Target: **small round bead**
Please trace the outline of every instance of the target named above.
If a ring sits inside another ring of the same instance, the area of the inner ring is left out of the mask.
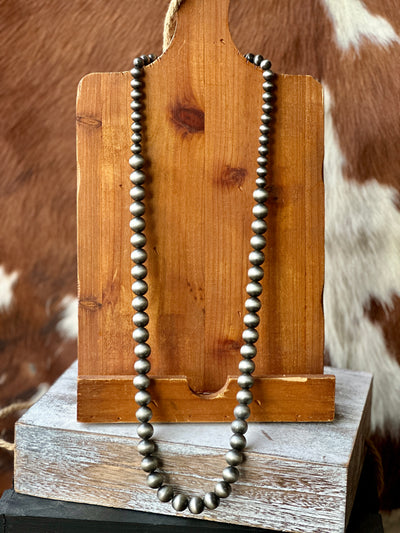
[[[138,389],[140,390],[144,390],[148,388],[150,384],[150,380],[147,376],[143,375],[138,375],[134,377],[133,382],[134,386]]]
[[[142,58],[140,57],[138,57],[134,59],[133,62],[134,67],[139,68],[139,69],[144,67],[144,62]]]
[[[130,73],[134,79],[139,79],[143,77],[143,70],[140,68],[135,67],[130,70]]]
[[[260,202],[261,203],[265,202],[268,198],[268,191],[265,191],[267,190],[261,188],[257,188],[253,193],[253,197],[256,202]]]
[[[258,266],[262,264],[264,262],[265,258],[264,254],[263,252],[259,250],[255,250],[249,254],[249,260],[252,265],[256,265]]]
[[[266,240],[264,236],[262,235],[258,235],[258,234],[251,237],[250,242],[251,246],[256,250],[260,250],[264,248],[266,245]]]
[[[254,54],[250,53],[249,53],[245,55],[245,57],[249,62],[253,63],[254,61]]]
[[[262,219],[266,217],[268,213],[268,209],[264,204],[258,203],[253,207],[252,212],[255,217],[258,218]]]
[[[191,497],[189,501],[188,506],[189,509],[192,514],[199,514],[203,511],[204,507],[204,504],[203,499],[197,496],[193,496],[195,497]]]
[[[267,230],[267,223],[263,220],[257,219],[252,222],[251,227],[252,231],[257,234],[262,234],[266,232]],[[133,219],[131,220],[136,220],[134,219]]]
[[[250,312],[256,312],[260,310],[261,306],[261,302],[258,298],[254,297],[250,297],[252,298],[247,299],[245,303],[245,308]]]
[[[138,185],[142,184],[145,180],[146,177],[144,172],[140,170],[136,170],[130,174],[130,178],[131,182],[137,185]]]
[[[240,349],[240,353],[242,356],[243,357],[247,359],[251,359],[255,357],[257,353],[257,349],[256,346],[247,344],[244,344]]]
[[[265,103],[261,106],[263,111],[266,114],[271,113],[273,109],[273,107],[272,105],[268,103]]]
[[[247,432],[248,426],[247,422],[245,420],[237,419],[238,420],[234,420],[231,424],[231,429],[233,433],[238,433],[243,434]]]
[[[135,371],[139,374],[147,374],[150,370],[151,369],[151,365],[149,361],[145,359],[139,359],[141,360],[135,361],[134,366]]]
[[[241,434],[233,434],[230,440],[230,444],[232,448],[238,450],[242,450],[245,448],[246,444],[246,438]]]
[[[242,336],[243,340],[247,343],[255,343],[258,339],[258,333],[255,329],[251,328],[248,328],[243,331]]]
[[[250,410],[248,406],[246,405],[241,405],[243,404],[236,406],[234,410],[234,414],[236,418],[246,420],[250,415]]]
[[[268,163],[268,159],[266,157],[260,156],[257,158],[257,162],[260,167],[266,167]]]
[[[155,450],[155,444],[153,441],[149,440],[143,440],[138,443],[137,448],[138,452],[142,455],[146,456],[152,454]]]
[[[258,177],[256,180],[256,185],[261,188],[265,188],[267,184],[267,182],[265,178],[263,177]]]
[[[249,278],[253,281],[258,281],[262,279],[264,275],[264,272],[262,268],[258,266],[253,266],[248,270],[248,274]]]
[[[258,140],[259,140],[260,145],[265,146],[267,146],[269,143],[269,138],[268,136],[263,134],[264,135],[259,136]]]
[[[130,166],[135,169],[139,169],[142,168],[145,162],[144,158],[141,156],[137,154],[133,154],[129,160],[129,162]]]
[[[254,313],[249,313],[244,316],[244,324],[248,327],[253,328],[257,327],[260,321],[260,319],[258,315]]]
[[[143,280],[136,280],[132,285],[132,291],[138,296],[142,296],[147,293],[148,289],[148,287],[147,283]]]
[[[141,57],[143,61],[145,66],[149,64],[150,62],[149,57],[146,55],[142,55],[139,57]]]
[[[158,461],[156,457],[152,456],[147,456],[142,459],[141,464],[141,468],[146,472],[150,472],[154,471],[157,467],[158,465]]]
[[[163,481],[163,475],[158,472],[151,472],[147,477],[147,483],[150,488],[158,488],[162,485]]]
[[[255,281],[253,281],[246,285],[246,291],[249,296],[255,296],[255,297],[259,296],[262,292],[262,287],[260,283]]]
[[[240,361],[238,367],[240,372],[248,374],[251,374],[255,369],[255,365],[252,359],[244,359]]]
[[[242,463],[244,458],[242,453],[240,451],[236,450],[230,450],[225,456],[225,458],[228,464],[232,466],[236,466]],[[242,407],[246,407],[244,406],[239,406]]]
[[[138,358],[143,359],[148,358],[151,353],[151,348],[147,343],[143,342],[134,347],[134,352],[135,354]]]
[[[149,321],[149,317],[147,313],[143,312],[137,312],[139,313],[135,313],[133,317],[133,322],[136,326],[141,327],[143,327],[147,325]]]
[[[148,302],[146,298],[143,296],[136,296],[132,301],[132,307],[137,311],[142,311],[146,310],[148,306]]]
[[[243,389],[247,389],[251,388],[254,384],[254,378],[249,374],[245,373],[241,375],[240,375],[237,380],[238,385]]]
[[[214,493],[216,492],[209,492],[204,495],[204,503],[207,508],[212,510],[216,509],[219,505],[220,501],[219,497]]]
[[[130,189],[130,195],[133,200],[140,200],[144,199],[145,195],[145,191],[143,187],[139,185],[136,186]]]
[[[143,86],[143,82],[141,80],[137,79],[132,79],[130,83],[131,87],[136,90],[141,89]]]
[[[145,206],[142,202],[138,201],[134,201],[130,206],[130,213],[134,216],[141,216],[144,214],[145,210]]]
[[[264,59],[260,64],[260,67],[264,70],[269,70],[271,67],[271,63],[268,59]]]
[[[240,404],[247,405],[251,403],[253,399],[253,394],[248,390],[241,390],[237,393],[236,398],[237,400]]]
[[[274,84],[269,81],[264,81],[264,84],[263,82],[262,86],[264,90],[265,91],[271,93],[275,87]]]
[[[260,66],[260,65],[264,59],[262,55],[258,54],[254,56],[254,63],[256,66]]]
[[[173,508],[177,511],[180,512],[184,511],[187,507],[188,503],[188,498],[183,494],[178,494],[173,498],[172,503]]]
[[[256,171],[256,172],[259,178],[260,177],[265,178],[267,176],[268,172],[266,168],[264,167],[258,167]]]
[[[130,108],[134,111],[136,111],[140,112],[140,110],[144,107],[143,103],[135,99],[130,104]]]
[[[231,483],[235,483],[239,478],[239,470],[236,468],[232,466],[225,468],[222,473],[223,478],[226,482]]]
[[[264,124],[269,124],[271,122],[272,118],[271,116],[266,114],[262,114],[261,117],[261,122]]]
[[[173,497],[173,495],[174,495],[172,486],[168,485],[163,485],[158,489],[157,494],[158,499],[162,502],[166,502],[170,501]]]
[[[142,148],[140,144],[134,143],[130,148],[131,152],[134,154],[140,154],[142,150]]]
[[[131,98],[135,101],[139,101],[142,100],[143,96],[144,96],[142,92],[138,90],[134,89],[133,89],[130,94]],[[140,134],[134,134],[139,136],[137,137],[132,136],[131,138],[133,142],[141,142],[142,139]]]
[[[137,248],[141,248],[145,246],[146,242],[146,238],[144,234],[140,233],[135,233],[131,236],[130,240],[131,244]]]
[[[269,70],[265,70],[263,73],[264,80],[269,81],[270,81],[274,78],[274,74],[273,72]]]
[[[138,264],[140,264],[144,263],[147,259],[147,253],[145,250],[141,249],[136,249],[131,252],[131,257],[132,261]]]
[[[138,343],[144,343],[148,340],[149,336],[149,332],[145,328],[141,327],[138,327],[133,331],[132,336],[134,340]]]
[[[270,131],[270,127],[265,124],[261,124],[260,128],[259,126],[259,131],[260,131],[262,135],[267,135]]]
[[[149,421],[152,417],[152,411],[149,407],[145,406],[141,406],[136,412],[136,418],[141,422],[149,422]]]
[[[148,439],[152,437],[154,433],[154,429],[152,425],[146,422],[147,423],[143,423],[138,426],[137,431],[138,436],[142,438],[143,439]]]
[[[215,484],[214,490],[216,494],[219,498],[227,498],[231,493],[232,489],[230,484],[225,481],[221,481]]]
[[[133,231],[138,232],[140,232],[144,230],[145,228],[145,220],[141,217],[135,217],[130,220],[130,227]]]
[[[264,102],[267,103],[271,102],[273,100],[274,96],[271,92],[264,92],[262,97]]]
[[[132,267],[131,272],[132,277],[139,280],[144,278],[147,274],[147,269],[144,265],[140,264],[139,264]]]
[[[258,153],[262,156],[266,157],[268,155],[269,151],[268,147],[263,145],[262,145],[258,147]]]
[[[130,115],[133,122],[139,122],[143,119],[143,115],[140,113],[136,111],[135,111]]]
[[[138,405],[142,406],[147,405],[151,402],[151,396],[148,391],[141,390],[135,394],[135,401]]]
[[[149,62],[150,63],[154,62],[157,58],[157,56],[153,54],[149,54],[148,56]]]

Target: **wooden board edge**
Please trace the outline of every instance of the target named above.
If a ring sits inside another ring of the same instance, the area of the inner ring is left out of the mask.
[[[318,374],[314,375],[256,377],[252,391],[254,398],[251,408],[250,422],[327,422],[335,419],[335,375]],[[226,384],[217,393],[199,396],[191,391],[185,377],[178,376],[167,378],[153,378],[149,389],[153,399],[151,405],[153,413],[152,422],[230,422],[233,417],[233,409],[237,404],[236,395],[239,389],[235,377],[228,377]],[[133,376],[80,376],[78,380],[78,395],[77,418],[79,422],[92,423],[136,422],[135,414],[137,407],[134,400],[136,390],[132,383]]]

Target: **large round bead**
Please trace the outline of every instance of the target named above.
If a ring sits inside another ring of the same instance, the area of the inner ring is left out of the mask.
[[[231,424],[231,429],[233,433],[238,433],[243,434],[247,432],[248,426],[247,422],[245,420],[237,419],[238,420],[234,420]]]
[[[155,451],[155,443],[151,440],[143,439],[145,440],[140,441],[137,446],[137,449],[140,454],[145,456],[149,455]]]
[[[251,359],[255,357],[257,353],[257,349],[256,346],[252,345],[244,344],[240,349],[240,353],[242,356],[243,357],[247,359]]]
[[[240,372],[245,373],[251,374],[255,369],[255,364],[252,359],[244,359],[240,361],[238,367],[240,371]]]
[[[145,228],[145,220],[141,217],[135,217],[130,220],[130,229],[136,232],[140,232],[144,230]]]
[[[136,185],[140,185],[145,182],[145,177],[146,179],[145,173],[141,170],[136,170],[130,174],[130,179],[132,183]]]
[[[245,325],[248,327],[253,328],[257,327],[260,321],[259,316],[255,313],[249,313],[245,315],[243,320]]]
[[[255,205],[252,210],[253,214],[256,218],[260,218],[262,219],[266,217],[268,213],[268,207],[261,203],[259,203]]]
[[[231,483],[232,483],[236,482],[239,478],[239,470],[233,466],[229,466],[224,469],[222,473],[223,478],[226,482]]]
[[[147,358],[151,353],[151,348],[149,344],[142,342],[144,343],[140,343],[134,348],[134,352],[137,357],[142,359],[143,358]]]
[[[266,232],[267,230],[267,224],[264,220],[258,219],[257,219],[252,222],[251,227],[254,233],[258,234],[262,234]]]
[[[139,313],[135,313],[133,317],[133,322],[136,326],[141,327],[143,327],[147,325],[149,321],[149,317],[147,313],[143,312],[137,312]]]
[[[131,204],[130,205],[130,213],[134,216],[142,216],[145,212],[145,207],[143,203],[139,201],[136,201]],[[254,213],[254,208],[253,211]]]
[[[243,453],[237,450],[229,450],[225,457],[228,464],[232,466],[236,466],[242,463],[244,458]]]
[[[137,264],[132,267],[131,272],[132,277],[134,277],[136,279],[142,279],[146,277],[147,273],[147,268],[142,264]],[[138,219],[134,219],[132,220],[136,220]]]
[[[235,418],[245,420],[249,418],[250,414],[250,408],[246,405],[244,405],[240,404],[234,408],[234,414]]]
[[[261,308],[261,302],[258,298],[254,297],[250,297],[252,298],[248,298],[245,302],[245,308],[250,312],[256,312],[260,310]]]
[[[234,434],[230,439],[230,444],[232,448],[238,450],[242,450],[245,448],[246,444],[246,438],[241,434]]]
[[[203,499],[197,496],[193,496],[195,497],[191,497],[189,501],[188,506],[189,509],[192,514],[199,514],[203,511],[204,507],[204,504]]]
[[[256,202],[260,202],[261,203],[265,202],[268,198],[268,191],[262,188],[257,188],[253,193],[253,197]]]
[[[147,283],[143,280],[136,280],[132,285],[132,290],[134,293],[135,294],[139,296],[142,296],[147,293],[148,289],[148,287]]]
[[[262,287],[260,283],[256,281],[253,281],[246,285],[246,291],[249,296],[256,297],[262,294]]]
[[[251,237],[250,242],[251,246],[256,250],[260,250],[264,248],[266,245],[266,240],[264,236],[258,234]]]
[[[250,374],[245,373],[241,375],[240,375],[237,380],[238,385],[243,389],[247,389],[251,388],[254,384],[254,379]]]
[[[138,343],[144,343],[148,340],[149,336],[149,333],[146,328],[141,327],[137,327],[133,332],[132,336],[134,340]]]
[[[178,494],[173,498],[172,503],[172,505],[175,510],[179,512],[183,511],[187,508],[188,502],[188,498],[183,494]]]
[[[147,374],[150,370],[151,369],[151,365],[149,361],[145,359],[140,359],[134,363],[134,367],[135,371],[139,374]]]
[[[148,439],[152,437],[154,433],[154,429],[152,425],[150,423],[146,422],[141,424],[140,424],[137,429],[137,435],[143,439]]]
[[[219,498],[227,498],[231,493],[232,489],[230,484],[225,481],[221,481],[215,484],[214,491]]]
[[[138,405],[142,406],[147,405],[151,402],[151,396],[147,391],[141,390],[135,394],[135,401]]]
[[[145,250],[143,249],[136,249],[131,252],[131,257],[132,261],[138,264],[140,264],[144,263],[147,259],[147,254]]]
[[[133,63],[134,67],[139,68],[143,68],[144,64],[144,62],[142,58],[140,57],[136,57],[133,61]]]
[[[246,405],[247,405],[251,403],[253,399],[253,395],[252,395],[251,391],[247,390],[239,390],[236,396],[237,401],[241,404]]]
[[[149,455],[151,456],[147,456],[142,459],[141,464],[142,469],[146,472],[150,472],[154,471],[157,467],[158,465],[158,461],[156,457]]]
[[[264,254],[262,251],[258,250],[253,250],[255,251],[250,252],[249,256],[249,260],[252,265],[260,265],[264,262],[265,258]]]
[[[253,281],[260,281],[264,276],[264,271],[261,267],[257,266],[253,266],[248,270],[248,274],[249,278]]]
[[[136,412],[136,417],[139,422],[149,422],[152,417],[152,411],[149,407],[145,406],[141,406]]]
[[[166,502],[170,501],[173,497],[173,490],[172,486],[168,485],[163,485],[158,489],[157,494],[158,499],[162,502]]]
[[[133,154],[129,160],[129,162],[130,166],[135,169],[140,169],[144,166],[145,162],[143,156],[137,154]]]
[[[247,343],[255,343],[258,339],[258,332],[253,328],[247,328],[247,329],[243,331],[242,336],[243,340]]]
[[[141,248],[145,246],[146,242],[146,238],[144,234],[139,232],[137,232],[132,235],[130,239],[131,244],[137,248]]]
[[[140,200],[144,199],[145,195],[145,190],[142,186],[138,185],[137,185],[130,189],[130,195],[133,200]]]
[[[148,388],[150,384],[150,379],[146,376],[142,374],[135,376],[133,380],[134,387],[140,390],[144,390]]]
[[[148,300],[143,296],[136,296],[132,301],[132,307],[137,311],[143,311],[147,309],[148,305]]]
[[[220,501],[219,497],[214,493],[216,492],[209,492],[204,495],[204,503],[207,508],[212,510],[216,509],[219,505]]]
[[[147,483],[150,488],[158,488],[162,485],[163,481],[163,475],[158,472],[151,472],[147,477]]]

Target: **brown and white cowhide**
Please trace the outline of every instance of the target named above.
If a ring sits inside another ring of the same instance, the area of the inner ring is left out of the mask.
[[[230,26],[235,41],[241,52],[259,52],[270,58],[277,72],[312,75],[323,82],[325,94],[326,276],[324,300],[327,351],[332,365],[370,371],[374,374],[373,420],[374,438],[383,456],[386,483],[381,505],[387,508],[400,507],[400,156],[400,9],[396,0],[251,0],[231,0]],[[143,52],[161,53],[163,19],[169,0],[139,1],[75,0],[71,3],[31,0],[27,2],[0,2],[1,133],[0,148],[2,165],[0,227],[0,405],[30,394],[40,382],[53,380],[76,356],[76,298],[74,106],[77,82],[88,71],[126,70],[132,57]]]

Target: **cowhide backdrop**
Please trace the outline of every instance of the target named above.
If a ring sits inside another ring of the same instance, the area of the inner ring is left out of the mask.
[[[374,439],[382,453],[385,472],[384,508],[400,507],[400,206],[399,197],[400,175],[400,12],[397,0],[231,0],[231,32],[240,51],[259,52],[270,58],[276,71],[297,74],[310,74],[322,81],[325,91],[326,279],[324,302],[326,322],[326,353],[333,365],[368,371],[374,373],[373,421]],[[0,5],[1,142],[0,217],[0,405],[31,396],[40,382],[51,382],[76,358],[77,312],[76,288],[75,209],[76,181],[74,105],[78,80],[88,72],[127,70],[134,55],[145,52],[161,53],[163,20],[169,0],[145,2],[138,0],[72,0],[68,2],[44,0],[1,0]],[[2,473],[11,472],[11,457],[4,452],[0,455]],[[12,419],[8,420],[2,435],[12,439]]]

